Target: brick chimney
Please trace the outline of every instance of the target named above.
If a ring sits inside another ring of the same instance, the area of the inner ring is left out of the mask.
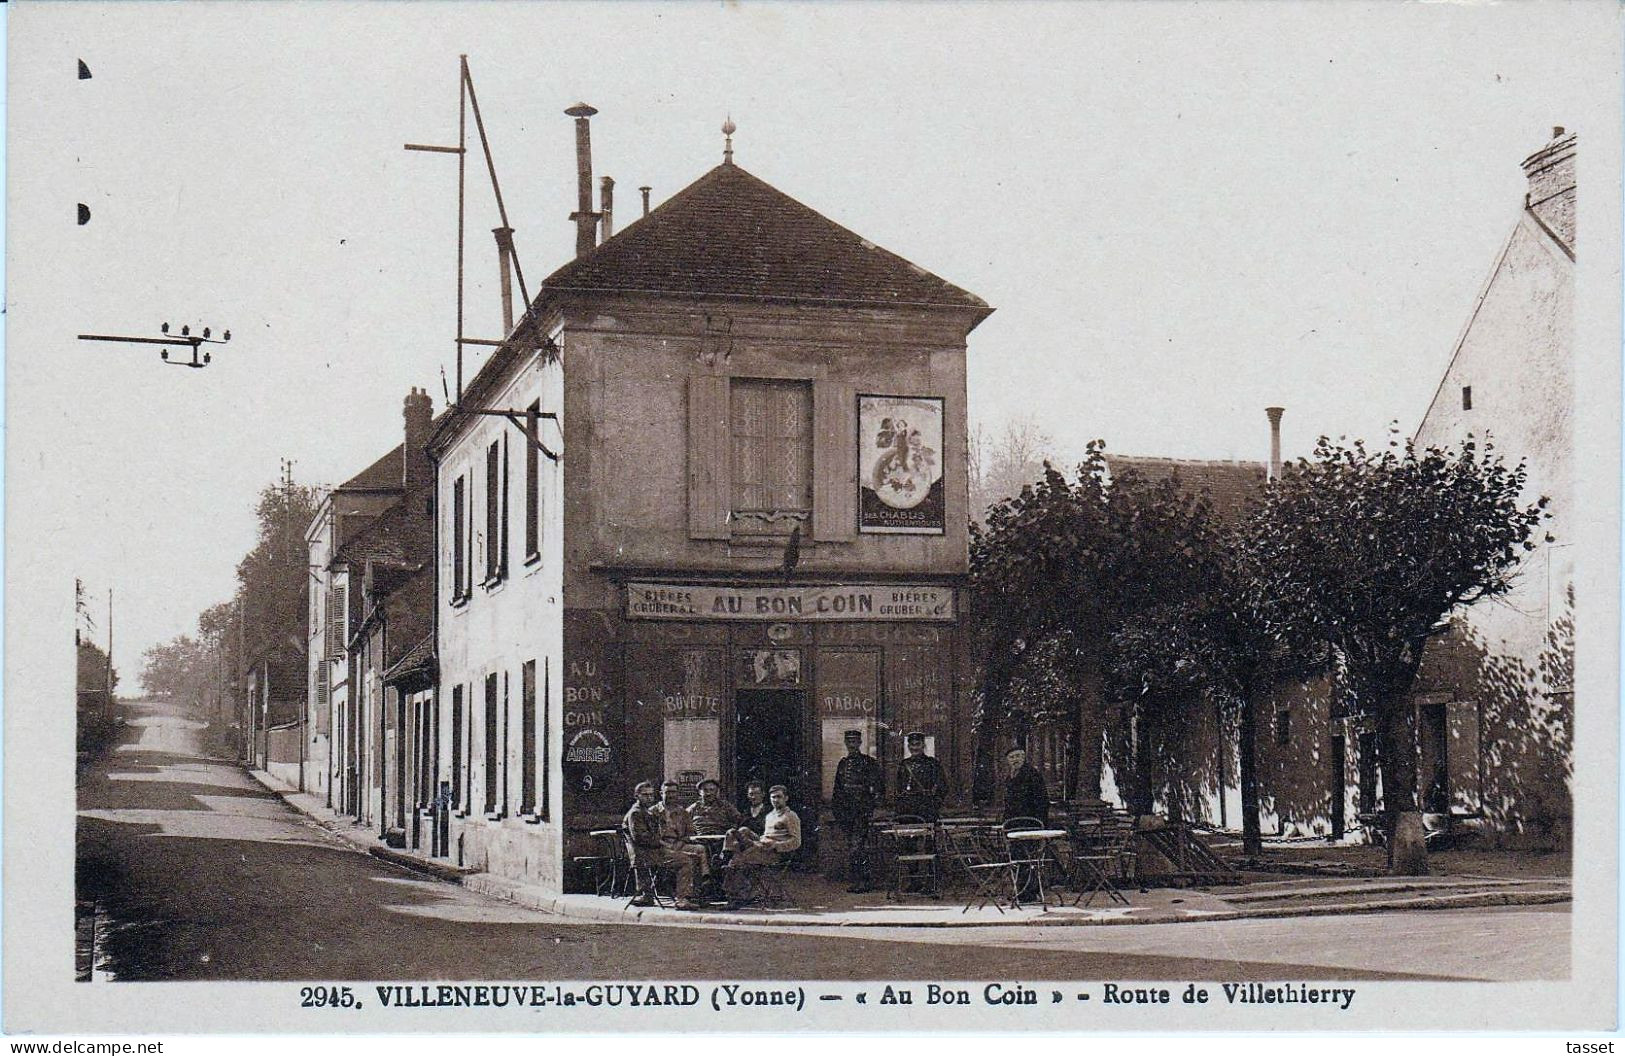
[[[1573,254],[1575,240],[1576,214],[1576,183],[1575,164],[1577,135],[1559,126],[1553,128],[1552,141],[1524,160],[1523,166],[1528,182],[1525,207]]]
[[[405,399],[403,411],[404,426],[402,487],[409,492],[429,486],[433,478],[433,469],[426,450],[433,418],[432,401],[426,391],[413,387]]]

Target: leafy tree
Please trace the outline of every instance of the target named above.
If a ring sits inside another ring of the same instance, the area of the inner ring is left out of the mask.
[[[990,751],[991,734],[1023,713],[1018,683],[1060,685],[1070,692],[1051,692],[1054,705],[1070,710],[1076,746],[1076,771],[1067,793],[1086,799],[1100,798],[1103,710],[1113,634],[1134,614],[1188,594],[1211,556],[1196,540],[1212,516],[1209,500],[1180,488],[1176,480],[1150,481],[1133,472],[1112,475],[1100,440],[1091,442],[1072,482],[1046,462],[1041,480],[989,508],[986,526],[973,526],[971,542],[972,584],[986,655],[982,691],[983,751]]]
[[[81,638],[76,647],[77,661],[77,689],[81,691],[112,692],[116,691],[119,676],[116,669],[110,667],[106,651],[89,641]]]
[[[1523,462],[1510,467],[1487,440],[1481,448],[1470,436],[1457,451],[1432,447],[1421,453],[1396,438],[1381,452],[1320,438],[1313,456],[1290,466],[1266,496],[1250,558],[1264,595],[1272,599],[1273,627],[1284,641],[1323,640],[1340,659],[1354,703],[1377,721],[1391,872],[1406,875],[1427,872],[1421,816],[1416,803],[1417,759],[1411,691],[1427,641],[1445,629],[1451,610],[1506,593],[1545,513],[1546,498],[1525,505],[1522,496],[1528,478]]]

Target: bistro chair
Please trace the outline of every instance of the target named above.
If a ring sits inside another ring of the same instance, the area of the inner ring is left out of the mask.
[[[629,878],[631,882],[631,901],[645,891],[649,893],[657,907],[674,908],[676,904],[675,883],[675,874],[673,869],[650,863],[640,858],[629,838],[623,834],[623,845],[629,864]],[[660,884],[664,879],[668,888],[663,891]]]
[[[766,865],[745,867],[743,879],[746,886],[744,899],[770,907],[782,907],[790,904],[786,883],[794,854],[780,854],[775,862]]]
[[[888,831],[891,852],[888,856],[892,865],[887,897],[893,900],[901,900],[906,886],[915,881],[922,881],[929,885],[929,895],[940,898],[938,867],[939,862],[937,828],[920,817],[910,815],[896,818]]]
[[[1119,818],[1105,818],[1100,825],[1074,830],[1072,837],[1072,883],[1076,892],[1072,905],[1091,906],[1097,894],[1105,893],[1109,905],[1113,900],[1127,907],[1130,901],[1119,890],[1119,885],[1129,881],[1134,874],[1132,866],[1135,855],[1130,848],[1133,833],[1132,824],[1124,824]]]
[[[1002,846],[995,847],[987,837],[990,831],[964,827],[944,829],[944,844],[948,863],[953,874],[967,882],[969,893],[961,913],[971,910],[973,902],[978,910],[991,903],[1002,915],[1006,898],[1005,887],[1010,865]]]

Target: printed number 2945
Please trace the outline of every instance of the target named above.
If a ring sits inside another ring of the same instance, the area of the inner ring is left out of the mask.
[[[349,986],[316,986],[301,988],[301,1007],[360,1008],[360,1003]]]

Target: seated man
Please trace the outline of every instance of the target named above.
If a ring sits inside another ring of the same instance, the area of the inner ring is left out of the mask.
[[[744,827],[748,828],[753,835],[761,835],[764,830],[765,819],[771,808],[767,800],[765,784],[758,780],[751,780],[746,784],[747,812],[742,818]],[[723,849],[731,853],[737,851],[741,845],[735,830],[730,830]]]
[[[742,896],[750,871],[778,863],[785,856],[798,850],[801,845],[801,822],[799,816],[788,805],[788,789],[782,785],[774,785],[769,794],[772,808],[765,816],[762,834],[758,835],[747,825],[734,830],[739,849],[725,870],[724,889],[736,900]]]
[[[720,783],[714,779],[704,779],[698,786],[699,800],[687,808],[695,834],[710,836],[727,834],[742,824],[743,817],[736,807],[722,799]]]
[[[654,892],[645,886],[660,867],[671,866],[677,870],[677,894],[679,908],[690,909],[701,908],[692,900],[695,865],[693,857],[670,850],[663,841],[661,820],[656,810],[656,790],[652,782],[644,781],[635,787],[636,801],[622,820],[633,864],[642,875],[644,866],[648,868],[648,879],[639,875],[640,889],[633,901],[634,905],[649,906],[654,904]]]
[[[677,782],[668,780],[662,783],[660,800],[653,809],[660,818],[663,844],[669,849],[680,854],[685,854],[694,859],[701,878],[708,876],[710,872],[709,856],[704,845],[692,841],[695,832],[690,814],[676,802],[680,787]]]

